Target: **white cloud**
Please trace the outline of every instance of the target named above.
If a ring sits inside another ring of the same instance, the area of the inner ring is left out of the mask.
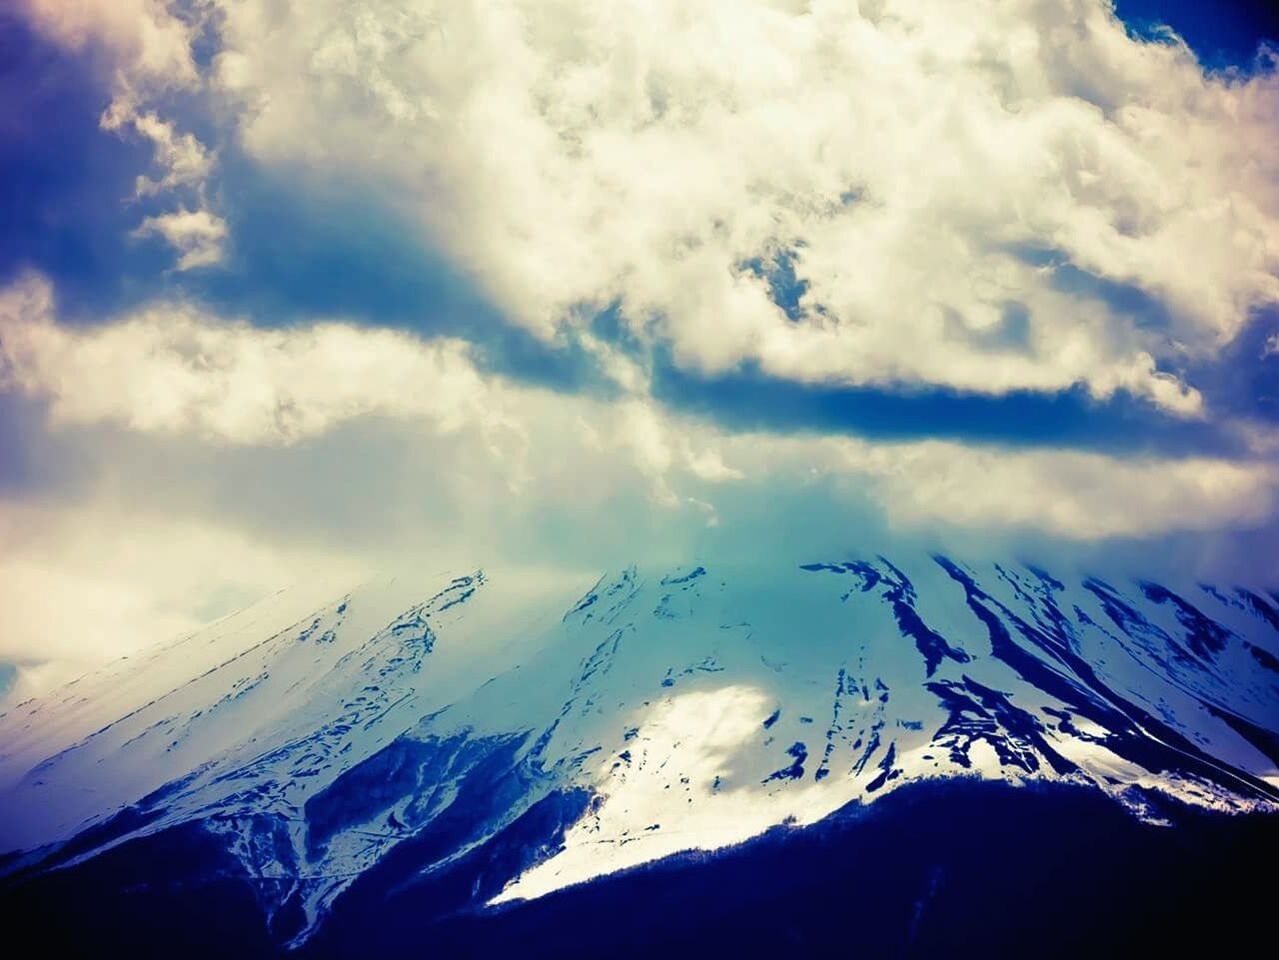
[[[159,180],[142,175],[137,178],[135,190],[138,197],[149,196],[180,187],[194,187],[202,196],[205,183],[215,166],[215,156],[192,134],[178,132],[172,123],[163,119],[153,111],[140,111],[135,94],[125,91],[116,96],[101,117],[100,125],[104,129],[119,132],[129,129],[153,144],[155,162],[163,172]]]
[[[368,415],[409,416],[428,420],[445,432],[484,419],[486,385],[469,361],[465,344],[458,340],[419,341],[405,334],[332,323],[281,330],[262,330],[241,322],[223,322],[184,304],[156,305],[103,326],[76,330],[55,323],[50,287],[32,275],[0,294],[0,340],[5,381],[30,395],[48,398],[53,422],[67,424],[115,423],[139,431],[198,435],[233,444],[281,444],[316,435],[346,420]]]
[[[999,451],[937,441],[884,447],[840,441],[850,469],[870,475],[889,516],[901,524],[926,527],[937,523],[976,528],[1021,527],[1067,538],[1087,540],[1121,536],[1144,536],[1170,530],[1204,531],[1260,523],[1275,511],[1279,473],[1270,462],[1237,462],[1208,458],[1126,460],[1078,451]]]
[[[17,0],[33,23],[56,42],[77,50],[91,44],[102,45],[118,59],[118,69],[131,77],[165,86],[186,86],[194,81],[196,72],[191,55],[192,26],[171,12],[173,4],[160,0]]]
[[[76,51],[92,48],[106,53],[114,71],[110,81],[113,98],[99,120],[101,128],[117,132],[131,132],[151,142],[156,163],[163,172],[158,180],[140,174],[136,181],[136,196],[143,197],[182,187],[193,187],[203,196],[204,184],[214,167],[215,157],[194,134],[178,132],[173,121],[146,107],[147,103],[178,90],[197,90],[202,81],[191,50],[212,9],[204,0],[179,5],[175,0],[17,0],[30,23],[55,42]]]
[[[157,0],[27,2],[28,15],[60,43],[104,45],[118,59],[117,95],[103,125],[135,131],[155,143],[158,177],[139,176],[138,193],[193,189],[198,200],[144,228],[181,237],[179,268],[213,263],[218,255],[203,189],[217,158],[203,143],[142,103],[164,86],[211,85],[251,155],[287,170],[300,163],[330,177],[357,172],[395,190],[438,244],[483,282],[513,318],[546,336],[611,302],[640,335],[668,340],[682,365],[715,373],[749,360],[776,377],[861,384],[927,383],[986,393],[1084,386],[1099,398],[1124,389],[1186,417],[1203,415],[1203,397],[1169,371],[1216,350],[1239,330],[1252,308],[1279,300],[1279,165],[1269,148],[1279,130],[1279,76],[1206,73],[1176,38],[1144,43],[1128,36],[1106,0],[981,2],[959,23],[945,0],[889,0],[872,4],[724,0],[703,4],[517,0],[511,3],[316,0],[306,5],[208,0],[181,10]],[[1145,294],[1165,316],[1166,329],[1140,321],[1028,251],[1071,263],[1072,269]],[[767,282],[746,265],[774,263],[785,254],[805,288],[789,318],[771,301]],[[205,29],[218,50],[207,78],[193,65],[190,42]],[[635,377],[617,358],[603,357],[620,377]]]
[[[719,502],[724,487],[749,487],[757,511],[772,488],[801,487],[814,477],[832,482],[852,499],[869,497],[879,510],[902,526],[1037,530],[1072,539],[1154,535],[1172,530],[1212,530],[1261,522],[1275,509],[1276,468],[1260,447],[1254,460],[1125,458],[1065,450],[1012,450],[943,442],[874,443],[842,437],[729,434],[706,423],[676,416],[640,395],[604,400],[519,385],[476,369],[465,343],[450,339],[423,340],[406,333],[327,322],[273,331],[219,318],[182,304],[150,306],[103,326],[76,329],[58,323],[48,282],[31,275],[0,292],[0,386],[46,401],[53,427],[102,425],[178,440],[250,447],[287,447],[370,416],[406,423],[427,455],[436,497],[458,516],[513,523],[550,505],[596,518],[629,495],[721,524],[730,518]]]
[[[153,147],[155,165],[161,170],[158,179],[140,173],[135,180],[135,199],[170,194],[180,191],[191,194],[198,204],[195,209],[181,208],[175,211],[146,217],[134,232],[135,236],[161,236],[179,253],[176,269],[184,270],[215,265],[223,260],[228,231],[225,220],[207,209],[207,184],[216,164],[216,157],[194,134],[178,132],[172,123],[161,118],[156,112],[140,110],[137,94],[127,84],[113,99],[99,121],[103,129],[119,132],[131,131],[149,141]]]
[[[141,224],[134,232],[135,236],[159,235],[181,254],[177,264],[179,271],[213,265],[223,261],[224,247],[228,232],[225,221],[205,210],[184,210],[145,218]]]
[[[750,2],[459,2],[276,5],[250,0],[223,7],[216,85],[239,112],[242,143],[264,163],[367,175],[395,186],[439,244],[479,275],[514,318],[546,336],[579,314],[572,307],[619,302],[629,324],[670,341],[681,364],[715,372],[750,359],[778,377],[851,383],[928,382],[993,394],[1015,389],[1058,390],[1080,382],[1099,398],[1124,388],[1182,415],[1202,412],[1200,395],[1160,369],[1215,350],[1238,331],[1252,307],[1279,299],[1279,162],[1270,148],[1279,132],[1279,81],[1271,70],[1251,78],[1205,74],[1182,44],[1134,41],[1102,0],[1007,0],[977,4],[960,20],[944,0],[890,0],[877,4]],[[1142,291],[1167,313],[1170,328],[1159,331],[1015,251],[1049,250],[1088,274]],[[769,299],[767,284],[742,264],[792,250],[796,275],[808,285],[794,323]],[[1024,309],[1028,319],[1020,331],[1006,318]]]

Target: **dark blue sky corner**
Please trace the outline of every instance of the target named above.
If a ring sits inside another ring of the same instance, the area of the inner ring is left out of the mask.
[[[1116,13],[1134,36],[1157,39],[1160,26],[1171,27],[1195,53],[1202,64],[1211,69],[1233,68],[1246,71],[1256,67],[1256,54],[1261,43],[1279,47],[1279,5],[1269,0],[1226,0],[1222,2],[1204,2],[1200,0],[1115,0]]]

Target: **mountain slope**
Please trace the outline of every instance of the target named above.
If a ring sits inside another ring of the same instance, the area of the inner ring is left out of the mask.
[[[1056,577],[1038,568],[965,565],[945,557],[873,558],[770,568],[707,564],[672,570],[624,569],[584,589],[571,578],[497,573],[378,581],[318,599],[324,588],[290,591],[137,660],[125,661],[0,717],[0,837],[12,886],[57,868],[79,870],[122,845],[194,830],[250,887],[275,940],[294,947],[307,943],[344,902],[453,873],[470,877],[460,908],[526,899],[685,851],[726,848],[781,825],[815,823],[853,802],[871,802],[907,784],[956,778],[1069,784],[1105,795],[1140,819],[1161,822],[1170,803],[1241,813],[1279,810],[1279,599],[1254,589]]]

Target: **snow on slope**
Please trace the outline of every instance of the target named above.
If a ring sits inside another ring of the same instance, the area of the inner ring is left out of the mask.
[[[0,718],[0,850],[32,851],[16,863],[74,863],[132,837],[195,821],[223,840],[257,883],[263,911],[300,944],[353,882],[410,840],[427,870],[441,870],[507,829],[544,799],[579,794],[591,799],[568,812],[566,828],[476,895],[494,902],[529,897],[684,850],[722,848],[785,822],[812,823],[853,800],[867,801],[920,778],[964,776],[1076,782],[1104,791],[1141,816],[1157,817],[1157,795],[1232,811],[1279,810],[1279,598],[1252,590],[1056,579],[1044,571],[919,557],[900,567],[882,558],[769,569],[711,565],[609,574],[587,589],[575,579],[514,572],[386,580],[324,595],[322,587],[290,591],[141,658],[123,662]]]

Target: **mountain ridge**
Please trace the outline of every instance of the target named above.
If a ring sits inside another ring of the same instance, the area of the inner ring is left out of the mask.
[[[577,594],[576,579],[483,573],[372,582],[319,602],[279,595],[206,629],[0,716],[0,808],[11,884],[51,868],[78,869],[122,844],[181,828],[195,827],[240,865],[277,940],[296,949],[313,937],[361,877],[396,858],[411,864],[402,882],[445,872],[506,836],[523,837],[474,886],[476,907],[537,898],[686,851],[726,849],[783,824],[815,824],[853,802],[871,803],[905,785],[965,778],[1078,786],[1104,794],[1139,819],[1160,823],[1164,801],[1239,813],[1279,811],[1279,599],[1256,589],[1053,576],[1044,567],[964,563],[938,554],[894,562],[882,556],[774,567],[700,562],[671,569],[629,566]]]

